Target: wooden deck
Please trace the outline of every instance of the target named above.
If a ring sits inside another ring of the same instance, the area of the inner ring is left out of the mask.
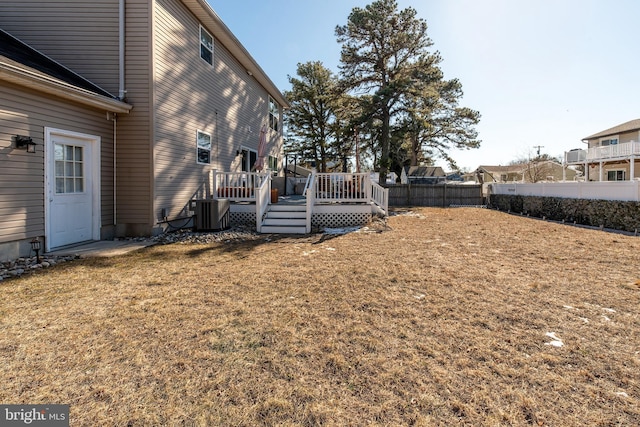
[[[212,198],[230,200],[231,223],[254,224],[258,232],[269,233],[303,234],[325,228],[356,226],[364,225],[371,221],[373,215],[386,216],[388,211],[388,190],[383,188],[372,182],[368,174],[312,174],[308,178],[303,195],[279,196],[277,202],[271,199],[271,175],[267,173],[234,173],[213,171],[210,185]]]

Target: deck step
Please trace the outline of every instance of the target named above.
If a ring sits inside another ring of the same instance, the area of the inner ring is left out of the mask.
[[[263,226],[268,226],[272,225],[277,226],[277,225],[284,226],[306,226],[306,218],[272,218],[268,217],[263,220]]]
[[[269,218],[281,218],[302,219],[306,219],[306,211],[274,211],[268,210],[266,217]]]
[[[284,234],[306,234],[306,205],[286,205],[270,204],[261,227],[261,233]]]
[[[263,225],[262,228],[261,233],[280,234],[306,234],[306,226],[285,226],[267,225]]]
[[[282,211],[289,212],[306,212],[306,205],[298,205],[278,204],[273,204],[269,205],[269,211],[276,212]]]

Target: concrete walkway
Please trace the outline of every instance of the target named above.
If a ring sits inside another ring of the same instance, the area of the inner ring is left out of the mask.
[[[57,256],[66,256],[75,255],[82,258],[93,257],[107,257],[120,255],[146,247],[155,245],[157,242],[150,240],[137,241],[133,240],[105,240],[103,241],[93,241],[48,252],[44,255]]]

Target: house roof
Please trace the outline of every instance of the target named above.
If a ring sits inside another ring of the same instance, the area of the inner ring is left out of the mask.
[[[420,178],[429,177],[442,177],[446,176],[446,175],[441,167],[421,166],[405,166],[404,168],[405,174],[409,177],[422,177]]]
[[[640,130],[640,119],[636,119],[621,124],[597,133],[584,138],[582,140],[589,140],[627,132],[635,131],[636,130]]]
[[[128,104],[122,102],[108,92],[76,73],[38,51],[0,28],[0,80],[28,87],[61,97],[108,110],[114,112],[128,112],[132,107]]]
[[[57,62],[48,57],[25,43],[14,37],[0,28],[0,55],[26,66],[56,78],[74,86],[111,98],[115,98],[113,95]]]
[[[482,170],[491,173],[518,173],[522,172],[522,170],[526,168],[526,164],[516,164],[514,165],[500,166],[483,165],[479,166],[476,170]]]
[[[291,106],[284,96],[254,59],[212,8],[206,0],[181,0],[185,5],[212,33],[218,41],[228,49],[247,71],[251,75],[257,80],[278,103],[285,108],[289,108]],[[268,23],[265,21],[265,26],[264,30],[267,30]]]

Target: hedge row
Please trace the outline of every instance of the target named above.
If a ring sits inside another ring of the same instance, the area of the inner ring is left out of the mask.
[[[640,228],[640,202],[633,202],[598,200],[574,199],[551,197],[506,195],[490,195],[488,202],[489,207],[502,210],[558,221],[565,221],[590,226],[607,228],[632,232],[637,232]]]

